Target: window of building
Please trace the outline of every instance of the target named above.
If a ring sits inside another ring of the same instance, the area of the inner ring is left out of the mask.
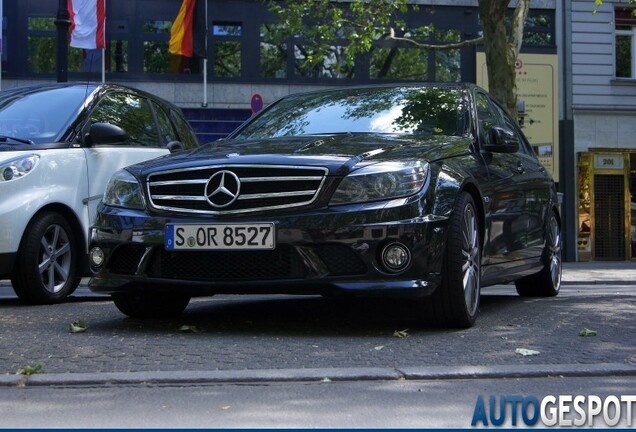
[[[172,21],[164,20],[146,20],[142,22],[143,46],[143,68],[145,73],[169,73],[170,58],[169,47],[170,30],[172,25]]]
[[[260,77],[265,78],[286,78],[287,60],[287,43],[276,43],[274,37],[281,26],[274,24],[262,24],[260,34]]]
[[[348,64],[346,60],[346,47],[342,46],[331,46],[327,54],[323,56],[317,61],[307,61],[314,56],[314,52],[298,41],[294,46],[294,68],[296,77],[311,78],[329,78],[333,79],[342,78],[352,78],[354,73],[353,65]]]
[[[554,22],[554,15],[549,13],[544,13],[541,11],[533,11],[531,10],[525,22],[524,27],[523,43],[527,46],[554,46],[554,33],[555,27]]]
[[[370,63],[370,79],[392,79],[415,80],[426,80],[428,75],[428,52],[424,50],[415,48],[407,48],[379,46],[372,49]]]
[[[636,78],[636,17],[634,14],[635,9],[622,7],[615,9],[615,74],[616,78]]]
[[[461,80],[461,54],[459,50],[437,50],[431,51],[420,48],[400,45],[392,41],[379,41],[371,52],[370,67],[370,79],[395,79],[455,82]],[[408,38],[421,43],[443,45],[443,44],[461,41],[461,32],[457,30],[433,29],[424,27],[417,29],[412,29],[402,33],[401,37]]]
[[[214,23],[212,33],[213,76],[218,77],[241,77],[241,59],[242,25],[239,23]]]

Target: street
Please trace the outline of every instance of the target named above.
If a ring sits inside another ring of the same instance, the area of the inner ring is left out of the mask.
[[[495,395],[631,395],[636,385],[636,284],[571,281],[563,285],[560,295],[554,298],[520,298],[511,285],[484,289],[480,315],[474,327],[463,331],[419,327],[405,302],[381,300],[349,300],[315,297],[269,296],[220,296],[193,300],[180,319],[171,321],[126,319],[107,298],[93,295],[83,286],[65,303],[52,306],[28,306],[19,303],[6,282],[0,286],[0,417],[5,427],[469,427],[477,397]],[[80,321],[86,324],[85,332],[70,333],[69,324]],[[40,367],[39,373],[30,376],[16,375],[18,370]],[[530,350],[535,355],[521,355],[519,349]]]

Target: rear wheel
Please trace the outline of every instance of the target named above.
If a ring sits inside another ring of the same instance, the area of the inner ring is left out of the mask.
[[[117,293],[112,296],[115,305],[121,312],[130,317],[135,318],[171,318],[178,317],[186,308],[190,300],[189,296],[174,294],[157,292],[153,293],[139,292],[134,293]]]
[[[77,275],[78,261],[78,249],[74,234],[68,222],[59,213],[46,212],[36,216],[26,229],[18,253],[14,271],[11,279],[14,290],[18,297],[24,301],[35,304],[51,304],[60,302],[77,288],[81,280]]]
[[[546,242],[542,256],[543,268],[539,273],[526,277],[515,282],[516,288],[519,295],[526,297],[532,296],[539,297],[546,297],[558,295],[560,289],[562,272],[561,245],[561,238],[559,222],[555,214],[552,213],[546,227]]]
[[[459,328],[467,328],[473,325],[479,312],[480,296],[481,254],[481,241],[479,220],[475,203],[471,195],[466,192],[461,192],[457,199],[449,222],[447,246],[441,285],[430,297],[422,299],[422,319],[427,323],[446,327]]]

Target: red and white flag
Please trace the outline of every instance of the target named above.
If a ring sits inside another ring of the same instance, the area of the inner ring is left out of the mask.
[[[71,23],[70,32],[71,39],[70,46],[78,48],[91,49],[104,48],[105,1],[106,0],[67,0]]]

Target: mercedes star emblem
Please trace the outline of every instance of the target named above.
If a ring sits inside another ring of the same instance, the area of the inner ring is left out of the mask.
[[[205,195],[208,202],[215,208],[223,208],[228,206],[235,202],[238,198],[241,184],[240,180],[236,174],[230,171],[222,170],[213,174],[208,181],[205,188]]]

